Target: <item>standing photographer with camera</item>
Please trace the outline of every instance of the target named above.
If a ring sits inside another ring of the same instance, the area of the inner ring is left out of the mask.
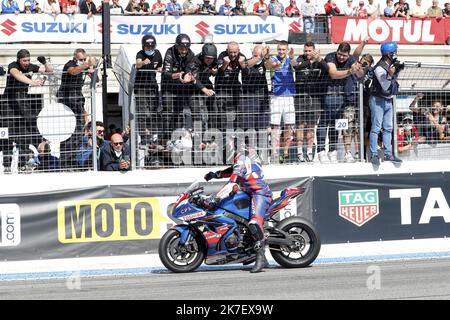
[[[399,91],[399,85],[397,81],[398,73],[404,68],[404,64],[400,63],[397,59],[397,51],[398,47],[395,42],[389,41],[382,44],[380,48],[382,57],[376,65],[374,69],[374,74],[371,94],[369,100],[369,104],[371,112],[371,120],[372,124],[369,137],[370,143],[371,163],[375,166],[380,166],[380,160],[377,150],[379,133],[383,128],[382,137],[384,152],[384,161],[390,161],[401,164],[402,160],[396,157],[392,152],[393,111],[393,98]]]
[[[17,52],[17,59],[8,65],[8,72],[4,94],[7,104],[6,112],[9,119],[8,126],[10,130],[9,137],[9,148],[12,148],[12,142],[16,142],[20,152],[27,151],[30,144],[36,146],[40,143],[41,139],[40,133],[38,132],[36,120],[40,109],[39,100],[28,94],[29,87],[42,87],[45,82],[45,77],[32,78],[34,73],[47,74],[53,72],[53,68],[44,56],[39,56],[37,59],[41,65],[31,64],[31,53],[26,49],[22,49]]]

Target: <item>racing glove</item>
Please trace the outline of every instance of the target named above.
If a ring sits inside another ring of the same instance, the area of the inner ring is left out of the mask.
[[[214,172],[210,172],[204,176],[204,178],[206,181],[210,181],[212,179],[221,179],[222,177],[221,171],[218,171]]]
[[[44,56],[41,56],[37,57],[37,59],[41,64],[45,65],[47,62],[45,57]]]

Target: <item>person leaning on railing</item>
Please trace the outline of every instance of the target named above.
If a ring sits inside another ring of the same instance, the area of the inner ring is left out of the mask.
[[[78,47],[73,54],[73,58],[64,65],[61,80],[61,85],[57,92],[58,102],[62,103],[71,109],[76,118],[76,124],[75,131],[69,139],[61,143],[61,163],[62,167],[70,168],[72,165],[75,150],[81,139],[82,132],[85,121],[86,112],[84,107],[85,99],[82,90],[87,76],[91,77],[94,71],[97,61],[94,57],[89,57],[84,49]]]
[[[270,0],[269,7],[269,15],[274,16],[282,17],[286,16],[285,9],[284,11],[284,6],[277,0]]]
[[[319,119],[321,109],[323,94],[326,89],[324,80],[328,72],[328,66],[313,42],[307,42],[304,46],[302,55],[291,61],[291,65],[294,69],[295,73],[296,90],[297,94],[295,101],[296,109],[298,117],[296,117],[297,123],[296,137],[297,139],[297,158],[298,162],[312,162],[314,157],[313,148],[315,137],[315,127]],[[307,141],[306,158],[303,152],[303,141],[306,136],[306,143]]]
[[[403,17],[409,19],[410,13],[410,7],[408,3],[404,0],[399,0],[399,2],[395,3],[394,6],[394,17]]]
[[[97,14],[97,9],[95,3],[92,1],[94,0],[86,0],[82,2],[81,1],[79,5],[81,14],[87,14],[89,17],[93,15]]]
[[[137,71],[135,81],[134,89],[136,105],[136,132],[140,137],[141,145],[149,145],[160,141],[163,135],[159,132],[162,130],[162,107],[160,101],[160,94],[156,77],[157,73],[161,71],[163,59],[161,54],[157,47],[157,43],[156,38],[152,35],[146,35],[141,39],[142,49],[136,55],[136,67]]]
[[[217,15],[217,12],[214,6],[210,2],[210,0],[203,0],[203,3],[198,5],[197,14],[202,15]]]
[[[184,12],[186,15],[190,15],[195,14],[198,8],[198,5],[195,4],[191,1],[193,0],[185,0],[183,4],[183,8]]]
[[[43,65],[39,66],[31,63],[31,58],[30,53],[27,49],[22,49],[17,52],[17,60],[9,64],[7,81],[4,94],[8,102],[8,108],[14,118],[11,128],[10,136],[14,137],[19,149],[24,150],[28,150],[29,144],[36,146],[40,143],[40,135],[37,130],[37,122],[36,124],[37,110],[36,101],[32,99],[28,92],[29,86],[40,87],[44,85],[45,79],[32,79],[32,73],[51,73],[53,69],[44,56],[38,57],[38,61]]]
[[[73,14],[79,13],[79,8],[78,4],[76,0],[60,0],[59,3],[61,8],[61,12],[65,14],[70,14],[75,15]]]
[[[2,8],[1,12],[4,14],[16,14],[16,15],[20,13],[20,9],[17,1],[15,0],[3,0],[2,3]]]
[[[236,0],[235,5],[235,6],[232,10],[232,15],[238,15],[242,16],[247,14],[246,13],[244,6],[243,8],[242,0]]]
[[[152,14],[156,15],[160,14],[164,14],[164,13],[166,10],[166,4],[162,3],[162,0],[156,0],[156,2],[152,5],[151,10]]]
[[[44,13],[56,16],[61,13],[61,11],[59,3],[55,0],[43,0],[42,11]]]
[[[441,18],[445,15],[442,14],[444,13],[442,9],[439,6],[439,2],[438,0],[434,0],[432,1],[432,5],[427,11],[427,16],[430,18]]]
[[[444,17],[448,18],[449,16],[450,18],[450,3],[448,2],[447,1],[444,5],[444,9],[442,10],[443,16]]]

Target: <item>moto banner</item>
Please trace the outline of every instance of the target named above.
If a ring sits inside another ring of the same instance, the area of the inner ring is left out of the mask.
[[[177,35],[184,32],[189,35],[193,43],[202,43],[206,35],[212,35],[214,43],[227,43],[231,40],[242,43],[262,42],[272,40],[287,40],[289,32],[301,32],[303,28],[302,20],[298,18],[279,17],[271,16],[264,17],[252,16],[198,16],[194,15],[178,16],[122,16],[112,15],[110,23],[111,43],[141,43],[142,35],[153,34],[157,39],[158,43],[174,43]],[[32,15],[22,15],[6,14],[0,16],[0,43],[5,43],[26,41],[39,42],[74,42],[101,43],[103,28],[102,17],[98,15],[90,17],[82,14],[72,15],[61,14],[56,16],[46,14]]]
[[[404,240],[408,239],[445,237],[450,235],[450,210],[448,202],[450,198],[450,172],[442,173],[428,173],[385,175],[375,176],[317,177],[314,182],[315,199],[314,203],[315,221],[323,243],[337,243],[371,241],[388,240]]]
[[[350,43],[358,43],[367,38],[369,44],[378,44],[387,41],[394,41],[400,44],[445,44],[447,39],[450,34],[450,19],[440,18],[412,18],[408,19],[398,18],[383,18],[371,19],[342,16],[333,16],[331,19],[331,37],[333,43],[349,42]]]
[[[173,185],[148,185],[102,186],[77,190],[68,190],[42,194],[28,194],[12,196],[0,196],[0,259],[13,260],[25,260],[113,255],[140,254],[148,252],[155,252],[160,238],[174,224],[166,215],[167,206],[175,201],[179,194],[189,186],[185,184]],[[312,179],[285,179],[269,181],[270,186],[276,198],[286,187],[304,187],[306,192],[294,200],[279,213],[281,219],[295,214],[312,220]],[[204,183],[205,194],[210,194],[219,190],[224,182]]]

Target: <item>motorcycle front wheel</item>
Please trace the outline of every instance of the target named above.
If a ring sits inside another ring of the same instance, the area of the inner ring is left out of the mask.
[[[292,217],[282,221],[277,227],[285,232],[289,233],[294,239],[291,245],[270,245],[269,248],[272,256],[277,263],[286,268],[302,268],[311,264],[316,258],[320,252],[321,244],[320,238],[314,227],[307,221],[298,217]]]
[[[184,245],[180,244],[180,233],[175,230],[168,230],[160,240],[158,252],[160,259],[166,268],[173,272],[178,273],[192,272],[198,268],[202,264],[204,257],[203,243],[199,237],[193,237],[192,240]]]

